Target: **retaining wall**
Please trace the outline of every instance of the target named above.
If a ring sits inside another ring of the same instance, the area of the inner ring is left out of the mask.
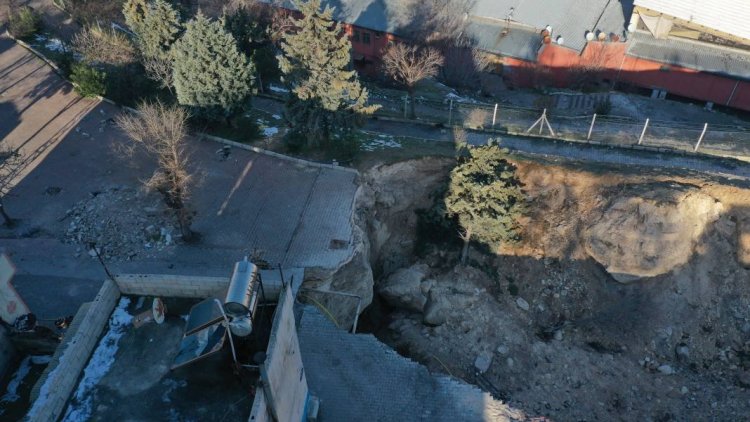
[[[57,420],[61,415],[69,398],[77,385],[81,373],[98,343],[101,335],[120,296],[120,292],[116,284],[110,280],[106,280],[99,292],[83,315],[78,329],[67,343],[67,347],[61,352],[58,364],[46,377],[40,380],[39,398],[34,402],[26,420],[31,421],[47,422]]]

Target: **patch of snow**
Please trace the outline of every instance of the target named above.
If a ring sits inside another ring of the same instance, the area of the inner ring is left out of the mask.
[[[282,87],[278,87],[274,85],[270,85],[269,88],[271,91],[279,93],[288,93],[291,92],[287,89]]]
[[[68,50],[65,45],[60,39],[54,38],[48,38],[38,33],[35,37],[35,41],[49,50],[62,53]]]
[[[273,118],[277,120],[281,120],[282,118],[281,116],[277,114],[273,114],[272,117]]]
[[[31,356],[28,356],[23,359],[18,369],[11,380],[8,384],[6,393],[0,398],[0,402],[16,402],[20,397],[18,394],[18,389],[24,379],[29,373],[31,369]]]
[[[371,139],[361,144],[361,150],[370,152],[372,151],[385,149],[390,148],[400,148],[402,147],[401,143],[395,140],[391,135],[384,134],[380,134],[375,138]]]
[[[86,421],[90,416],[92,409],[92,390],[108,372],[115,359],[119,341],[134,318],[126,310],[130,302],[130,298],[122,297],[111,315],[107,332],[102,338],[93,353],[75,392],[73,398],[62,421],[71,422]]]
[[[445,97],[446,102],[452,100],[459,103],[479,104],[483,104],[481,102],[476,100],[472,98],[463,97],[452,92],[448,93]]]
[[[263,133],[265,137],[270,137],[277,134],[279,131],[280,130],[276,127],[266,127],[264,128],[263,129]]]

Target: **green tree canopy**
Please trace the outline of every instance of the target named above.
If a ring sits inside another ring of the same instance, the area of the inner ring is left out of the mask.
[[[171,4],[164,0],[155,0],[153,3],[149,4],[142,21],[139,26],[141,31],[137,32],[139,46],[144,57],[150,59],[155,59],[166,60],[170,58],[170,50],[172,45],[176,41],[181,30],[181,23],[179,13],[173,8]]]
[[[469,148],[469,156],[465,158],[452,170],[448,193],[445,199],[446,208],[449,215],[457,216],[460,225],[464,231],[462,237],[465,243],[461,261],[465,261],[469,241],[475,239],[494,247],[504,242],[518,241],[520,235],[521,227],[518,220],[526,211],[525,197],[515,172],[515,167],[506,160],[507,152],[496,145]]]
[[[277,57],[284,81],[291,87],[292,94],[287,104],[287,117],[297,135],[305,136],[308,146],[319,146],[326,143],[335,137],[348,137],[356,126],[361,115],[371,114],[380,106],[368,105],[368,91],[360,85],[354,70],[348,70],[350,63],[350,41],[343,33],[341,25],[332,21],[333,10],[330,6],[321,11],[321,0],[310,0],[306,2],[294,0],[295,7],[302,13],[302,17],[294,20],[295,31],[284,34],[281,46],[283,54]]]
[[[195,113],[207,118],[227,118],[240,109],[252,91],[254,79],[254,65],[238,50],[235,39],[224,29],[223,22],[210,20],[199,12],[197,16],[186,24],[185,33],[172,47],[173,61],[173,82],[179,103],[192,108]]]
[[[145,17],[148,5],[146,0],[125,0],[122,11],[126,23],[130,30],[136,34],[141,33],[141,26]]]

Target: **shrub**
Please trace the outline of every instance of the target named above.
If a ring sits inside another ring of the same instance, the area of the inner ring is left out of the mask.
[[[112,29],[102,29],[98,24],[82,29],[73,39],[73,49],[80,54],[86,62],[113,65],[125,65],[136,61],[136,51],[133,45],[125,35]]]
[[[106,73],[81,63],[77,63],[72,66],[70,80],[76,84],[76,91],[81,95],[85,97],[102,96],[106,93]]]
[[[28,38],[41,29],[41,19],[34,10],[27,6],[23,6],[16,11],[10,14],[8,21],[8,30],[13,37],[23,39]]]

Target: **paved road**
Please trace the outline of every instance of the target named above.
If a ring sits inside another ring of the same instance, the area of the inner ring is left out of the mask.
[[[4,38],[0,38],[0,136],[3,145],[22,146],[23,155],[35,157],[19,176],[5,202],[10,215],[20,219],[19,227],[13,230],[0,229],[0,248],[10,254],[18,269],[16,289],[37,306],[36,312],[48,316],[92,298],[105,274],[97,260],[89,257],[84,246],[65,244],[60,240],[68,227],[67,210],[93,194],[117,187],[137,187],[153,170],[151,161],[142,157],[132,162],[117,151],[128,139],[107,121],[119,113],[119,109],[106,103],[81,98],[48,67],[21,47]],[[288,267],[316,266],[334,268],[351,255],[351,215],[357,184],[355,172],[313,167],[233,148],[228,160],[221,161],[216,153],[221,146],[213,142],[191,139],[189,143],[198,183],[192,192],[191,203],[197,214],[192,227],[203,235],[200,244],[170,246],[148,258],[136,258],[133,262],[109,262],[111,272],[228,275],[234,261],[259,248],[267,262]],[[150,202],[127,209],[111,209],[111,213],[137,213]]]
[[[590,145],[536,138],[529,138],[509,136],[500,136],[501,144],[513,151],[528,155],[620,166],[627,168],[634,166],[694,171],[725,177],[750,180],[750,163],[737,160],[685,155],[632,150],[603,146]],[[452,142],[451,132],[428,126],[386,121],[370,120],[365,127],[366,130],[397,136],[406,136],[442,142]],[[467,131],[467,140],[474,145],[484,145],[491,136],[483,133]]]

